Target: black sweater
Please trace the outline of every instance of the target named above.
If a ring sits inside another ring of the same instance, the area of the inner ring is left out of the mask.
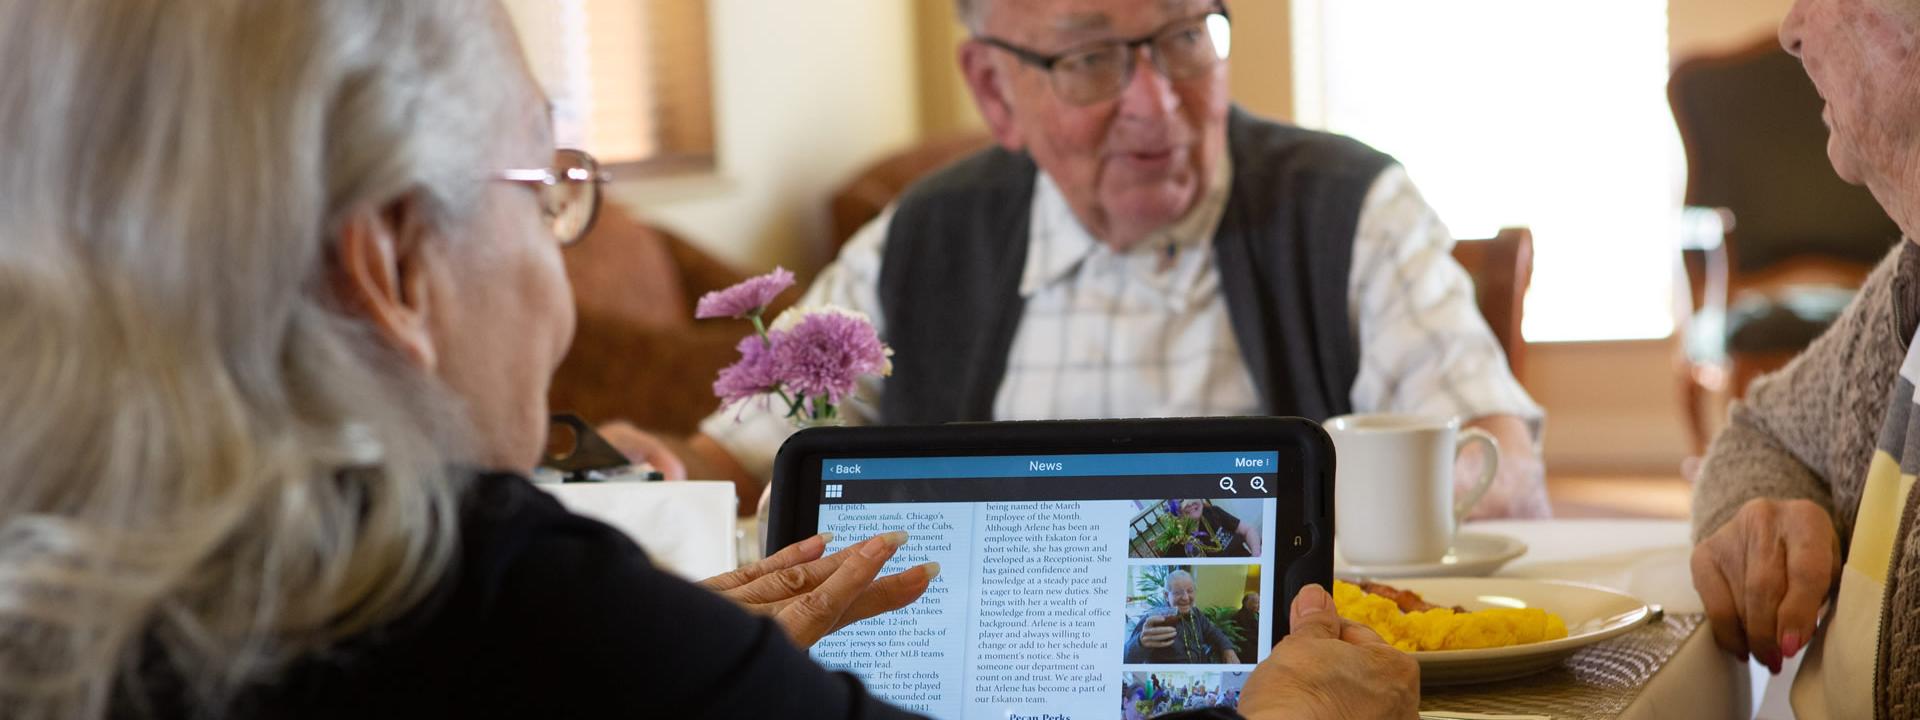
[[[504,474],[477,477],[465,501],[459,558],[453,571],[426,602],[387,627],[295,664],[277,682],[244,694],[231,718],[602,718],[918,718],[873,697],[853,675],[826,670],[790,643],[778,624],[656,567],[626,536],[605,524],[573,514],[522,478]],[[201,717],[165,682],[147,687],[149,703],[117,703],[115,716]],[[1225,713],[1182,717],[1238,717]]]

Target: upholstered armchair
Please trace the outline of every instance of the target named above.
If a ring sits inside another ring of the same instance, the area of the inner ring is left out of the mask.
[[[574,413],[595,424],[623,418],[645,429],[676,435],[687,435],[718,406],[710,387],[717,371],[734,360],[736,343],[750,331],[742,323],[694,322],[692,309],[700,294],[736,283],[745,276],[665,230],[647,224],[611,202],[590,234],[564,254],[578,313],[578,327],[571,350],[556,373],[549,398],[552,411]]]

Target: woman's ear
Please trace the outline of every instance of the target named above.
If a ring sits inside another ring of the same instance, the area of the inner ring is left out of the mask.
[[[345,308],[361,317],[383,342],[431,372],[437,365],[437,351],[431,328],[427,265],[429,258],[426,227],[415,200],[401,200],[382,208],[367,207],[352,212],[342,224],[334,244],[332,289]]]
[[[958,53],[963,76],[977,107],[996,142],[1006,149],[1018,152],[1025,148],[1017,128],[1005,78],[994,61],[991,47],[977,40],[969,40],[960,46]]]

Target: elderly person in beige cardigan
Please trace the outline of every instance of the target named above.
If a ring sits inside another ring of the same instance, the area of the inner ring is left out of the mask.
[[[1793,705],[1799,718],[1920,717],[1920,660],[1910,650],[1920,638],[1920,533],[1914,526],[1914,478],[1920,467],[1920,353],[1912,343],[1920,317],[1920,249],[1912,240],[1920,229],[1920,3],[1913,0],[1799,0],[1781,30],[1782,43],[1800,59],[1827,103],[1831,160],[1843,179],[1866,185],[1909,236],[1876,270],[1843,318],[1792,365],[1755,385],[1707,456],[1694,501],[1696,547],[1692,571],[1720,646],[1743,656],[1750,654],[1778,672],[1783,659],[1809,652],[1793,687]]]

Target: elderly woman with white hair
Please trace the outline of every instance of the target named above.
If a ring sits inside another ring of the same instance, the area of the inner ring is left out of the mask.
[[[568,345],[575,320],[559,252],[586,231],[597,205],[599,172],[586,154],[553,150],[548,112],[495,6],[470,0],[199,0],[189,3],[65,0],[0,4],[0,237],[0,630],[0,715],[15,718],[337,715],[362,710],[424,716],[579,715],[619,709],[751,714],[772,711],[772,700],[844,714],[876,703],[849,680],[832,681],[782,637],[806,645],[837,626],[909,603],[927,588],[931,567],[874,580],[905,536],[883,535],[828,559],[818,538],[710,586],[779,620],[755,623],[734,603],[665,575],[609,528],[568,514],[520,478],[458,469],[530,469],[543,447],[547,381]],[[728,683],[765,689],[766,695],[716,693]]]
[[[1920,640],[1920,495],[1912,492],[1920,462],[1920,347],[1913,342],[1920,320],[1920,133],[1920,3],[1913,0],[1798,0],[1781,30],[1782,43],[1802,61],[1827,104],[1830,159],[1843,179],[1866,185],[1908,236],[1873,273],[1846,314],[1795,363],[1756,384],[1706,458],[1695,496],[1694,582],[1706,604],[1718,644],[1742,656],[1750,655],[1779,672],[1785,659],[1808,652],[1793,685],[1792,704],[1799,718],[1920,718],[1920,661],[1911,650]]]
[[[668,576],[610,527],[570,514],[523,479],[544,443],[547,382],[569,343],[574,319],[559,253],[592,223],[601,173],[585,153],[553,150],[549,114],[497,6],[485,0],[66,0],[0,2],[0,262],[0,716],[14,718],[339,716],[488,717],[892,717],[906,714],[870,696],[851,675],[828,673],[799,650],[842,625],[904,606],[925,591],[936,567],[878,576],[905,536],[884,534],[827,558],[819,537],[700,587]],[[1353,716],[1363,682],[1387,672],[1412,682],[1411,663],[1373,638],[1345,638],[1325,592],[1303,592],[1291,636],[1254,675],[1243,708],[1248,716]],[[1378,713],[1407,715],[1410,693]]]

